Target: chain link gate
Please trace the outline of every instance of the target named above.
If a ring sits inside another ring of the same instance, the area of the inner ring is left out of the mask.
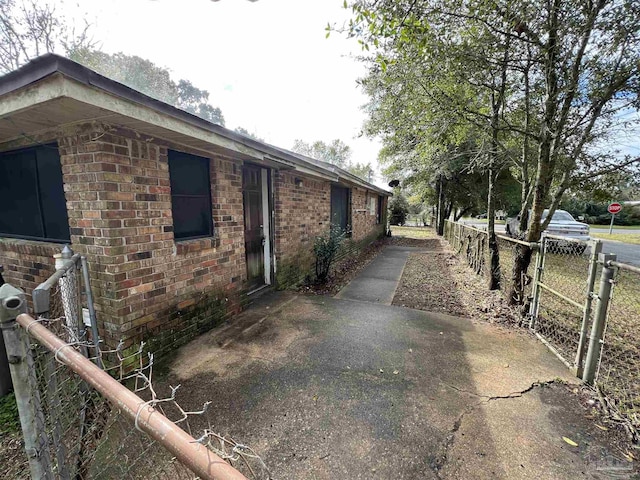
[[[594,296],[594,286],[602,268],[598,263],[598,256],[602,249],[602,242],[598,240],[583,241],[561,236],[543,234],[536,259],[533,284],[533,298],[530,310],[530,326],[540,340],[544,342],[561,360],[581,378],[588,342],[589,328],[592,323],[592,305]]]

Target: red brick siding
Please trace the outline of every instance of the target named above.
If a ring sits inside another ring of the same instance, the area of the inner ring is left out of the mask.
[[[330,183],[304,176],[296,175],[292,173],[280,171],[275,173],[274,183],[275,187],[275,250],[277,266],[283,266],[291,262],[295,262],[300,256],[307,258],[312,255],[314,239],[318,236],[328,231],[330,215]],[[296,178],[301,180],[302,184],[296,185]]]
[[[240,161],[218,156],[211,157],[212,212],[215,233],[212,238],[174,242],[167,148],[183,149],[155,139],[148,139],[128,130],[86,125],[78,129],[82,133],[66,134],[58,138],[73,250],[88,257],[102,336],[111,346],[123,337],[130,343],[166,332],[173,333],[193,329],[193,318],[198,331],[211,326],[210,318],[217,315],[226,318],[239,310],[246,281],[243,223],[242,171]],[[286,171],[274,171],[274,248],[278,270],[288,266],[293,275],[300,279],[313,268],[313,239],[328,231],[330,216],[330,182]],[[60,251],[61,245],[19,240],[1,239],[0,244],[0,263],[5,264],[5,280],[29,292],[53,272],[53,254]],[[353,212],[353,243],[368,239],[381,228],[368,212]],[[368,208],[365,190],[353,188],[352,209]],[[202,154],[186,149],[187,153]]]
[[[49,277],[54,271],[53,255],[60,252],[62,245],[43,242],[36,242],[13,239],[0,239],[0,265],[4,266],[3,278],[8,283],[25,291],[29,298],[33,289]]]
[[[374,198],[377,206],[378,197],[377,193],[359,188],[352,188],[352,240],[356,242],[363,240],[370,236],[380,228],[377,222],[377,211],[375,208],[372,215],[370,209],[370,204],[371,198]]]

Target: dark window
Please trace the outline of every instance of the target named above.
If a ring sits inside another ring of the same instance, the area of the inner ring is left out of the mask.
[[[63,186],[62,169],[57,145],[49,144],[0,154],[0,236],[60,242],[70,242],[69,224]]]
[[[350,215],[350,197],[351,192],[349,188],[342,187],[331,185],[331,225],[339,227],[346,232],[349,237],[351,228],[350,227],[351,220]]]
[[[174,234],[174,239],[188,239],[211,236],[213,232],[211,201],[209,159],[172,150],[168,152]]]
[[[383,212],[384,196],[380,195],[378,196],[377,211],[377,222],[378,224],[382,223],[383,219]]]

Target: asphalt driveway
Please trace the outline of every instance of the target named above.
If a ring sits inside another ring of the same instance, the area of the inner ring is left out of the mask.
[[[205,334],[181,349],[171,365],[170,383],[182,383],[183,407],[196,408],[208,399],[214,402],[208,420],[191,425],[197,429],[211,425],[214,430],[253,447],[263,457],[275,479],[563,478],[599,478],[615,456],[602,440],[603,432],[584,419],[584,411],[558,379],[572,380],[569,371],[531,336],[460,318],[385,305],[381,301],[303,296],[280,292],[262,299],[231,326]],[[391,256],[401,263],[404,253],[389,247],[347,289],[357,291],[357,282],[370,285],[378,271],[374,264],[389,265]],[[394,288],[391,274],[382,276],[387,289]],[[377,286],[375,298],[386,298],[383,287]],[[561,437],[573,438],[579,447],[569,446]]]

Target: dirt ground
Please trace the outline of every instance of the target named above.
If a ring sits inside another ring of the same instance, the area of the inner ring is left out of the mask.
[[[483,277],[476,275],[450,250],[446,241],[437,236],[431,228],[417,228],[395,227],[393,231],[392,243],[433,249],[431,253],[413,253],[408,258],[401,281],[393,301],[394,305],[432,312],[438,312],[467,317],[473,322],[490,323],[513,329],[517,334],[530,335],[522,326],[523,319],[518,311],[507,306],[501,291],[488,291]],[[593,428],[604,432],[604,438],[623,459],[636,460],[640,457],[640,448],[630,443],[629,438],[622,425],[611,417],[594,390],[586,386],[568,386],[564,392],[566,403],[570,401],[582,406],[584,417],[591,421]]]
[[[522,318],[517,311],[506,305],[500,291],[488,291],[483,278],[474,274],[448,247],[447,241],[439,238],[431,228],[392,227],[393,236],[390,240],[393,244],[420,247],[432,250],[428,253],[415,253],[410,255],[392,305],[428,311],[447,313],[487,322],[516,326],[522,322]]]

